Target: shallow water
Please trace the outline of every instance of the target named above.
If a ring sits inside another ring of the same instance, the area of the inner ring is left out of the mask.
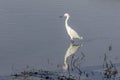
[[[113,63],[117,63],[120,62],[120,53],[119,55],[120,42],[119,44],[120,38],[119,36],[120,32],[120,9],[119,11],[120,5],[119,6],[120,2],[119,0],[69,0],[69,2],[66,0],[43,0],[45,1],[39,0],[8,0],[10,1],[4,0],[0,0],[0,75],[8,75],[14,72],[16,72],[22,70],[27,66],[29,66],[32,68],[38,69],[53,70],[61,70],[61,67],[64,63],[64,57],[67,49],[68,49],[70,42],[69,37],[66,32],[65,28],[64,23],[65,18],[60,18],[65,12],[69,13],[71,17],[70,18],[69,25],[76,30],[79,34],[83,36],[84,38],[83,40],[76,42],[84,45],[74,54],[81,57],[81,52],[83,52],[85,56],[85,60],[83,62],[82,66],[91,66],[102,65],[103,61],[104,53],[108,53],[108,47],[112,45],[112,51],[109,52],[109,58]],[[60,68],[57,67],[57,65],[60,65]]]

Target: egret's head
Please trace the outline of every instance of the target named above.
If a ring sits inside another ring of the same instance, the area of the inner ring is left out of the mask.
[[[66,14],[65,12],[64,17],[70,17],[70,16],[67,12]]]

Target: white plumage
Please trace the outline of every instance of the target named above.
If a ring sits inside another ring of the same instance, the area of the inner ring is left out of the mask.
[[[76,45],[72,43],[70,43],[70,45],[66,52],[65,56],[64,57],[64,62],[63,69],[66,70],[68,69],[68,65],[67,61],[68,57],[69,57],[77,52],[80,47],[81,46],[83,45]]]
[[[83,37],[80,37],[77,32],[68,25],[68,21],[70,16],[68,13],[65,13],[64,16],[66,17],[65,24],[65,25],[67,32],[71,39],[72,42],[74,38],[83,39]]]

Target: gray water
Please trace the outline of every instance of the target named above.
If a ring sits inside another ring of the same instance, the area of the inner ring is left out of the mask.
[[[85,38],[79,42],[83,45],[76,54],[77,55],[79,56],[82,51],[86,56],[85,61],[82,66],[89,66],[102,65],[104,53],[108,52],[108,48],[111,44],[112,46],[112,51],[111,51],[109,56],[110,60],[114,63],[120,62],[120,55],[119,53],[120,45],[120,1],[118,0],[0,0],[0,75],[7,75],[25,68],[25,66],[30,66],[31,68],[40,69],[55,70],[59,70],[56,66],[59,64],[61,67],[64,63],[64,57],[67,49],[68,49],[70,42],[69,36],[67,34],[64,23],[65,19],[64,17],[62,18],[59,16],[63,16],[66,12],[70,14],[70,18],[69,25],[73,28],[81,35]]]

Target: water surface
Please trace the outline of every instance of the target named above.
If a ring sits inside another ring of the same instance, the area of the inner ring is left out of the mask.
[[[120,57],[119,51],[120,45],[119,40],[120,42],[120,36],[119,38],[120,30],[120,4],[119,6],[120,2],[119,0],[68,0],[70,1],[64,0],[43,0],[45,1],[39,0],[0,0],[0,75],[8,75],[15,71],[15,72],[24,69],[26,65],[27,65],[33,68],[52,70],[60,70],[56,67],[59,63],[59,65],[63,65],[64,63],[64,58],[66,51],[68,48],[70,44],[69,36],[67,35],[64,23],[65,19],[66,18],[60,18],[65,12],[69,13],[71,17],[70,18],[69,25],[73,28],[81,35],[84,37],[84,40],[80,41],[83,45],[76,54],[79,57],[82,51],[86,56],[85,61],[82,65],[83,66],[90,66],[99,65],[103,64],[103,59],[104,53],[108,52],[108,48],[111,44],[112,46],[112,50],[110,53],[109,57],[112,62],[116,63],[120,61],[119,57]],[[50,64],[48,64],[48,61],[50,61]]]

